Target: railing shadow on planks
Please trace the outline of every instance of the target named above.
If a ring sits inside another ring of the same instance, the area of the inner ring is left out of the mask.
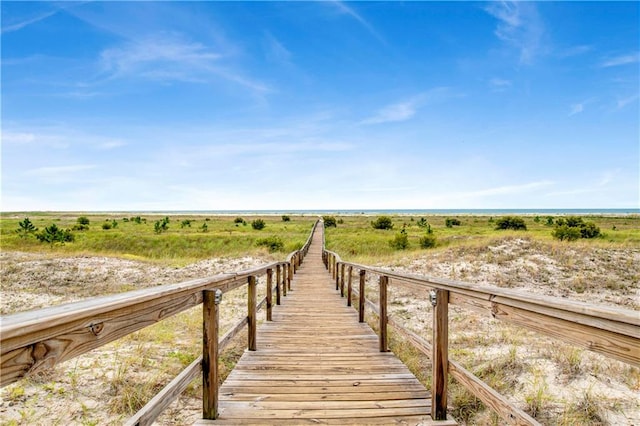
[[[150,425],[186,388],[201,373],[203,378],[203,419],[217,418],[218,366],[218,355],[241,330],[248,326],[248,350],[256,350],[256,313],[266,306],[266,320],[271,321],[274,291],[276,306],[281,304],[281,296],[286,296],[291,287],[292,278],[309,250],[314,232],[320,222],[316,221],[306,242],[301,249],[292,252],[282,261],[235,273],[228,273],[190,281],[96,298],[0,317],[0,386],[4,386],[78,356],[202,303],[203,307],[203,354],[188,366],[132,417],[127,420],[126,425]],[[248,303],[247,315],[220,338],[218,334],[218,305],[224,293],[247,285]],[[257,277],[266,275],[266,296],[258,303],[256,288]]]
[[[450,304],[470,309],[503,321],[551,336],[570,344],[576,345],[635,366],[640,366],[640,316],[637,311],[605,306],[600,306],[553,297],[539,297],[519,291],[502,289],[437,278],[394,272],[375,267],[342,261],[338,254],[326,249],[323,241],[323,260],[336,284],[336,290],[344,297],[346,292],[346,302],[350,307],[354,298],[357,302],[360,322],[365,321],[365,305],[378,316],[379,343],[381,351],[388,351],[387,326],[391,326],[421,352],[432,359],[432,417],[436,420],[446,420],[448,373],[492,410],[507,424],[540,425],[537,421],[455,361],[448,358],[448,308]],[[428,293],[433,312],[432,341],[428,341],[389,317],[387,310],[388,288],[392,279],[394,285],[405,286]],[[367,275],[378,277],[378,306],[365,297]],[[357,289],[353,284],[355,274],[358,278]]]

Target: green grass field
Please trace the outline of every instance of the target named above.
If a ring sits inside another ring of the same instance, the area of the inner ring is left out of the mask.
[[[154,231],[155,222],[163,219],[166,215],[142,215],[142,224],[131,220],[136,214],[33,213],[5,214],[0,218],[0,236],[3,250],[42,251],[60,254],[103,255],[134,259],[156,261],[177,266],[212,257],[235,256],[267,252],[266,248],[257,245],[258,240],[274,236],[280,237],[283,244],[280,255],[290,252],[301,247],[306,240],[313,224],[317,218],[312,216],[290,216],[290,221],[283,221],[281,216],[244,216],[245,224],[234,222],[237,216],[214,216],[170,215],[168,229],[160,234]],[[20,223],[26,216],[40,231],[54,223],[61,229],[70,229],[76,224],[79,216],[86,216],[90,222],[88,231],[72,231],[75,241],[52,245],[38,241],[33,234],[22,238],[16,231]],[[252,229],[251,222],[256,219],[263,219],[267,225],[261,230]],[[102,224],[117,222],[117,226],[107,230],[103,229]],[[180,226],[184,220],[191,220],[190,226]],[[201,228],[206,224],[206,232]]]
[[[392,230],[376,230],[370,224],[377,217],[354,215],[336,217],[338,223],[336,228],[328,228],[326,234],[327,248],[340,254],[344,260],[355,261],[363,263],[392,259],[397,256],[416,256],[425,250],[439,250],[449,247],[473,247],[486,246],[492,241],[505,237],[525,237],[546,242],[567,245],[588,245],[609,247],[614,246],[640,246],[640,216],[611,217],[605,216],[585,216],[583,220],[594,222],[600,229],[603,235],[593,239],[582,239],[571,242],[561,242],[552,237],[553,225],[547,225],[547,216],[527,216],[523,217],[527,227],[526,231],[496,230],[496,222],[500,217],[480,216],[392,216],[394,226]],[[428,222],[437,241],[437,246],[432,249],[421,249],[419,239],[426,234],[426,229],[417,225],[422,217]],[[404,226],[408,237],[409,247],[404,250],[395,249],[389,244]],[[460,226],[446,227],[447,218],[454,218],[460,221]],[[553,221],[560,216],[553,216]]]

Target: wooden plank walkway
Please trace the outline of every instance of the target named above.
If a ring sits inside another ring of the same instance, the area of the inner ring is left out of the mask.
[[[257,332],[257,351],[246,351],[221,387],[219,395],[219,418],[214,421],[200,420],[195,425],[230,424],[353,424],[456,425],[453,421],[435,422],[431,421],[429,393],[410,371],[391,352],[379,353],[378,337],[366,323],[359,323],[357,314],[335,290],[335,285],[322,262],[322,229],[317,229],[309,252],[292,283],[292,290],[273,311],[273,321],[262,324]]]

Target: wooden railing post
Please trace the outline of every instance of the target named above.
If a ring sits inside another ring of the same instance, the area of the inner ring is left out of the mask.
[[[341,265],[341,270],[340,277],[341,275],[340,282],[340,287],[341,297],[344,297],[345,293],[345,270],[346,266],[343,262]]]
[[[340,287],[339,286],[340,275],[339,272],[340,268],[340,264],[338,261],[336,264],[335,281],[336,287],[336,291],[338,291]]]
[[[283,266],[283,274],[282,291],[282,295],[285,296],[287,295],[287,287],[288,277],[290,273],[291,267],[292,266],[288,263],[284,265]]]
[[[217,418],[218,404],[218,353],[219,311],[218,306],[221,300],[222,294],[221,290],[203,290],[203,357],[202,361],[203,381],[203,419],[213,420]]]
[[[281,265],[277,265],[276,268],[276,304],[279,305],[281,304]]]
[[[248,351],[256,351],[256,304],[257,306],[256,297],[256,276],[249,276],[248,279]]]
[[[266,321],[272,321],[272,301],[273,295],[272,297],[273,275],[273,269],[267,269],[267,283],[266,306]]]
[[[291,291],[291,285],[294,273],[293,265],[290,262],[289,266],[289,270],[288,272],[286,285],[287,287],[287,291]],[[286,297],[286,292],[284,294]]]
[[[379,283],[379,327],[380,331],[379,342],[379,346],[380,352],[388,352],[387,333],[387,323],[388,319],[387,312],[387,289],[389,278],[388,276],[380,276]]]
[[[332,277],[335,279],[337,275],[337,260],[335,255],[332,255]]]
[[[358,305],[359,313],[359,322],[363,324],[365,317],[365,279],[366,271],[362,269],[359,273],[359,307]]]
[[[352,300],[351,302],[352,296],[352,277],[353,267],[349,265],[348,274],[347,297],[347,305],[349,308],[352,304]]]
[[[434,308],[433,317],[432,372],[432,409],[431,414],[433,420],[446,420],[448,371],[448,310],[449,292],[446,290],[432,290],[430,296],[432,304]]]

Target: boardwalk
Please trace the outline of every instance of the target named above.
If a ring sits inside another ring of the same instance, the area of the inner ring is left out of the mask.
[[[432,422],[430,415],[430,401],[428,391],[393,354],[379,352],[378,338],[368,325],[359,323],[357,313],[353,308],[346,307],[345,299],[340,297],[321,259],[322,229],[315,236],[308,255],[295,277],[292,286],[293,290],[273,312],[273,322],[265,323],[258,329],[257,350],[245,353],[220,389],[219,418],[215,421],[200,420],[197,425],[216,424],[422,424],[456,424],[452,422]]]

